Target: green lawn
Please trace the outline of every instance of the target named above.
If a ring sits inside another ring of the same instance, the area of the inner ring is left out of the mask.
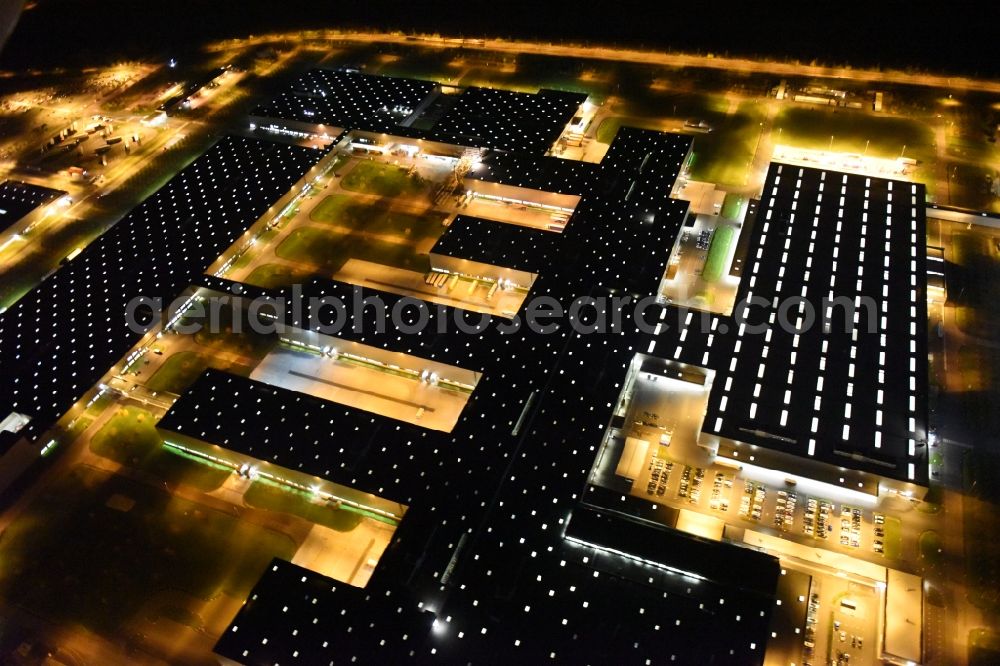
[[[752,106],[741,107],[731,117],[724,109],[725,105],[707,96],[678,93],[676,94],[656,94],[641,102],[627,101],[626,106],[633,115],[623,115],[609,116],[603,119],[597,129],[596,141],[610,144],[620,127],[625,126],[661,131],[668,131],[673,128],[682,128],[685,122],[689,120],[706,122],[714,128],[712,134],[718,131],[728,133],[745,129],[746,121],[751,114],[756,115]],[[696,143],[708,142],[712,136],[708,133],[695,135]]]
[[[347,190],[387,197],[394,197],[402,195],[414,195],[424,190],[426,186],[425,181],[417,175],[409,175],[406,169],[396,166],[367,160],[358,162],[341,180],[341,186]]]
[[[958,377],[960,382],[951,395],[951,399],[960,405],[966,425],[972,432],[980,432],[987,435],[1000,432],[1000,411],[996,407],[996,395],[1000,394],[1000,350],[973,344],[960,347],[957,353],[949,356],[949,374],[953,377]]]
[[[335,157],[330,167],[331,172],[335,173],[347,164],[350,160],[350,155],[340,154]]]
[[[884,523],[884,530],[885,536],[883,540],[884,552],[884,556],[890,559],[896,560],[900,558],[902,547],[901,522],[898,518],[887,516]]]
[[[234,320],[231,307],[224,307],[219,309],[217,321],[215,326],[206,325],[194,335],[195,342],[207,348],[203,355],[210,357],[215,350],[229,352],[257,359],[263,358],[271,349],[277,341],[277,336],[253,332],[244,314],[240,321]],[[185,319],[185,324],[190,320]]]
[[[294,270],[278,264],[264,264],[254,269],[244,280],[248,284],[270,289],[285,287],[301,282],[309,277],[309,272]]]
[[[970,305],[959,305],[955,303],[955,325],[965,333],[972,335],[977,335],[983,332],[983,319],[989,317],[990,312],[983,312],[983,308]]]
[[[1000,545],[995,536],[1000,528],[1000,455],[978,449],[973,449],[967,452],[963,460],[963,510],[966,572],[967,589],[970,602],[979,608],[994,613],[1000,609]]]
[[[331,275],[339,271],[348,260],[353,258],[419,272],[430,271],[429,255],[417,254],[410,243],[395,243],[366,238],[360,235],[342,233],[316,226],[305,226],[292,232],[275,250],[276,255],[287,261],[312,265],[324,273]]]
[[[734,220],[739,219],[741,208],[744,201],[744,197],[733,192],[729,192],[725,195],[720,215],[724,218]]]
[[[152,474],[170,483],[184,483],[206,491],[213,490],[221,486],[232,471],[185,457],[164,446],[162,437],[156,429],[153,415],[141,408],[129,406],[118,410],[91,438],[90,449],[98,455]]]
[[[255,246],[242,253],[230,266],[228,270],[231,271],[245,268],[251,264],[254,259],[258,256],[261,248],[267,247],[278,233],[278,230],[274,228],[264,229],[257,238],[257,242]]]
[[[949,303],[956,305],[957,324],[967,333],[982,337],[994,337],[1000,320],[994,305],[1000,301],[1000,253],[990,247],[992,239],[984,234],[970,231],[953,233],[951,237],[951,260],[956,266],[955,274],[950,279],[948,294]]]
[[[457,83],[462,86],[497,87],[512,91],[536,93],[540,86],[540,81],[525,81],[514,72],[506,71],[501,71],[497,68],[474,67],[467,71]]]
[[[960,122],[949,128],[947,139],[947,155],[952,158],[987,164],[1000,160],[1000,147],[996,144],[988,143],[986,135],[980,127],[975,131]]]
[[[327,196],[314,207],[309,216],[310,221],[335,223],[345,226],[363,225],[376,215],[376,207],[359,203],[355,204],[355,199],[349,195],[336,194]]]
[[[447,78],[446,73],[456,71],[447,65],[455,58],[455,53],[450,49],[427,47],[419,47],[411,49],[407,49],[405,57],[398,58],[377,67],[378,75],[429,80],[438,80],[442,78]]]
[[[711,133],[695,134],[690,169],[691,177],[696,180],[710,182],[725,186],[742,186],[746,184],[749,173],[748,169],[759,143],[761,132],[761,122],[765,119],[759,105],[748,102],[740,105],[736,112],[730,115],[724,115],[716,119],[708,118],[714,129]]]
[[[991,192],[989,179],[997,179],[998,171],[989,163],[972,163],[948,161],[947,166],[948,172],[951,177],[948,183],[948,199],[941,197],[941,201],[957,206],[978,210],[1000,212],[1000,198]]]
[[[806,149],[829,150],[832,135],[834,151],[863,154],[868,141],[867,155],[893,159],[899,157],[905,147],[905,156],[924,161],[935,159],[934,134],[929,126],[920,121],[899,117],[872,115],[860,111],[817,107],[785,106],[774,119],[772,138],[778,143]]]
[[[995,341],[1000,339],[1000,317],[996,305],[1000,300],[1000,253],[993,244],[994,240],[981,232],[962,230],[951,235],[950,251],[947,256],[950,265],[948,291],[948,302],[954,309],[957,326],[967,334]],[[948,357],[948,377],[958,383],[950,398],[960,404],[970,430],[974,432],[993,433],[1000,432],[1000,411],[996,408],[995,397],[1000,390],[1000,350],[981,344],[974,340],[967,340],[957,353]]]
[[[962,345],[953,357],[955,362],[952,370],[961,373],[963,380],[963,388],[970,388],[970,390],[981,390],[988,386],[989,380],[989,369],[986,363],[986,350],[982,349],[977,345]]]
[[[486,61],[476,56],[466,59],[464,66],[469,68],[465,71],[456,67],[449,67],[445,79],[461,74],[460,86],[476,86],[497,87],[509,90],[534,93],[541,88],[577,92],[599,97],[605,96],[608,91],[608,83],[591,80],[581,80],[581,62],[541,55],[521,54],[517,56],[506,55],[498,57],[487,56]]]
[[[310,494],[285,486],[279,486],[267,480],[258,480],[253,482],[244,495],[244,502],[252,507],[295,515],[310,522],[343,532],[352,530],[362,521],[362,515],[354,511],[313,502]]]
[[[146,383],[146,389],[157,392],[169,392],[179,394],[192,384],[195,380],[208,366],[207,360],[196,352],[184,351],[170,356]]]
[[[200,617],[189,609],[181,606],[171,604],[167,604],[158,609],[157,614],[161,617],[165,618],[182,625],[198,630],[204,627],[204,622]]]
[[[448,216],[443,213],[433,212],[426,215],[419,215],[395,211],[384,205],[367,203],[349,195],[336,194],[325,197],[311,212],[309,217],[311,221],[329,223],[355,231],[386,235],[391,234],[415,238],[437,238],[443,232],[442,221]]]
[[[715,282],[719,280],[726,268],[725,263],[736,233],[732,227],[724,225],[716,228],[709,249],[701,277],[706,281]]]
[[[717,126],[725,120],[729,107],[729,102],[721,95],[697,93],[674,90],[651,89],[645,79],[640,78],[628,83],[623,83],[626,88],[620,95],[624,108],[630,116],[671,118],[678,119],[682,122],[689,120],[704,121],[713,126]]]
[[[941,553],[938,552],[942,545],[941,537],[935,530],[928,530],[921,533],[919,540],[920,557],[929,564],[937,564],[941,558]]]
[[[243,599],[274,556],[291,560],[296,546],[287,536],[239,521],[234,516],[170,495],[161,489],[81,465],[48,486],[6,530],[0,540],[0,597],[50,621],[78,624],[116,640],[122,639],[127,624],[153,595],[172,589],[205,601],[223,592]]]

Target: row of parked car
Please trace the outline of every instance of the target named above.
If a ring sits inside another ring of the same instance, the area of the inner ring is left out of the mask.
[[[766,491],[764,486],[750,481],[745,481],[743,495],[741,499],[740,516],[746,518],[757,521],[761,518],[763,507],[763,503],[766,497]]]
[[[704,230],[699,232],[697,240],[696,245],[699,250],[707,250],[710,245],[713,232],[710,230]]]
[[[774,525],[784,531],[790,530],[794,522],[794,514],[797,501],[797,495],[783,490],[778,492],[777,507],[775,512]]]
[[[885,536],[884,527],[884,522],[885,518],[883,514],[879,513],[875,513],[873,517],[874,525],[874,531],[873,550],[877,553],[884,553],[884,540]]]
[[[841,511],[841,532],[840,541],[841,545],[856,548],[860,546],[860,537],[862,521],[862,513],[860,509],[856,508],[852,508],[844,505]]]
[[[829,523],[829,516],[832,506],[828,501],[809,498],[807,502],[807,507],[804,519],[803,530],[806,535],[825,539],[832,527]]]
[[[663,496],[665,493],[670,474],[673,468],[673,462],[654,456],[650,461],[648,469],[651,470],[650,480],[647,485],[647,494],[659,496]]]
[[[723,488],[730,489],[733,487],[733,477],[721,472],[716,472],[713,484],[713,488],[710,503],[711,510],[728,511],[729,505],[728,492],[725,498],[721,497]]]
[[[692,469],[690,466],[685,466],[678,492],[678,498],[688,498],[689,503],[696,504],[700,499],[701,485],[705,472],[703,468],[697,468],[693,480],[691,475]]]

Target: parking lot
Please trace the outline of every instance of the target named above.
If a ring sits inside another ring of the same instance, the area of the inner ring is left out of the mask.
[[[767,533],[805,545],[827,549],[886,566],[894,566],[883,554],[887,520],[897,520],[877,512],[797,492],[791,487],[780,488],[740,477],[736,470],[717,465],[703,467],[686,464],[673,458],[674,446],[653,446],[642,473],[632,486],[632,494],[674,508],[694,511],[723,521],[727,524]],[[806,567],[813,578],[811,613],[797,638],[801,644],[803,664],[835,663],[839,666],[876,663],[879,598],[874,588],[812,567]]]
[[[775,488],[753,480],[741,479],[733,469],[721,466],[698,467],[681,463],[671,457],[672,447],[658,446],[652,451],[643,474],[633,485],[633,494],[680,508],[698,510],[721,518],[734,525],[772,533],[807,545],[823,547],[891,566],[892,562],[883,561],[886,535],[885,515],[871,510],[833,502],[824,498],[804,495],[789,488]]]
[[[775,653],[785,659],[767,664],[876,664],[882,620],[880,610],[885,567],[905,570],[911,565],[902,556],[902,522],[895,512],[913,509],[897,498],[880,502],[856,492],[845,493],[834,487],[826,497],[822,484],[801,480],[789,483],[783,475],[718,459],[697,440],[712,379],[681,379],[682,372],[697,374],[697,369],[677,366],[659,375],[639,369],[621,392],[620,426],[611,430],[607,451],[622,444],[621,454],[604,459],[605,453],[599,454],[594,480],[670,510],[661,514],[670,526],[704,538],[739,540],[780,557],[783,568],[811,576],[810,595],[796,591],[793,602],[811,607],[807,614],[786,618],[772,629]]]
[[[889,559],[898,557],[897,544],[886,541],[898,538],[893,520],[868,508],[844,504],[785,485],[780,487],[757,480],[744,478],[733,467],[714,463],[711,454],[697,443],[707,392],[693,389],[693,384],[659,376],[654,380],[641,372],[634,380],[624,422],[628,424],[625,434],[651,443],[639,477],[633,481],[631,494],[675,507],[699,511],[721,519],[732,525],[764,531],[811,546],[819,546],[891,566]]]

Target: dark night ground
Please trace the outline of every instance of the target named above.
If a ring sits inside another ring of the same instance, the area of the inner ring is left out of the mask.
[[[997,3],[937,3],[890,0],[879,2],[741,2],[713,0],[624,0],[612,3],[519,0],[502,4],[506,10],[498,12],[495,0],[434,1],[368,0],[357,2],[334,0],[165,0],[156,3],[137,0],[38,0],[35,8],[25,13],[0,59],[1,66],[12,69],[79,63],[93,64],[122,57],[146,58],[209,40],[300,28],[366,26],[455,35],[544,38],[602,43],[627,43],[696,52],[741,55],[764,55],[837,64],[876,65],[997,75],[1000,65],[994,49]]]

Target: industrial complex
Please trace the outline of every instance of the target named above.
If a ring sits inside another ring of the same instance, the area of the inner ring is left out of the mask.
[[[0,454],[11,457],[18,446],[50,456],[64,431],[90,432],[108,421],[87,416],[93,404],[133,405],[150,412],[141,427],[172,459],[219,476],[210,501],[257,516],[246,495],[271,493],[309,525],[248,517],[293,535],[296,548],[276,553],[227,613],[211,656],[222,664],[445,663],[920,664],[926,659],[925,585],[919,572],[896,561],[897,510],[922,505],[932,484],[928,320],[929,314],[927,189],[922,183],[802,160],[767,160],[761,190],[724,213],[690,171],[706,128],[670,131],[621,125],[601,150],[569,155],[590,134],[598,104],[583,93],[545,89],[527,92],[372,74],[347,66],[311,69],[252,111],[244,127],[222,137],[113,226],[0,314]],[[0,245],[69,196],[63,191],[11,181],[0,184]],[[139,482],[152,473],[137,453],[115,459]],[[182,381],[162,382],[174,360],[186,358]],[[125,513],[131,507],[117,490],[106,506]]]

